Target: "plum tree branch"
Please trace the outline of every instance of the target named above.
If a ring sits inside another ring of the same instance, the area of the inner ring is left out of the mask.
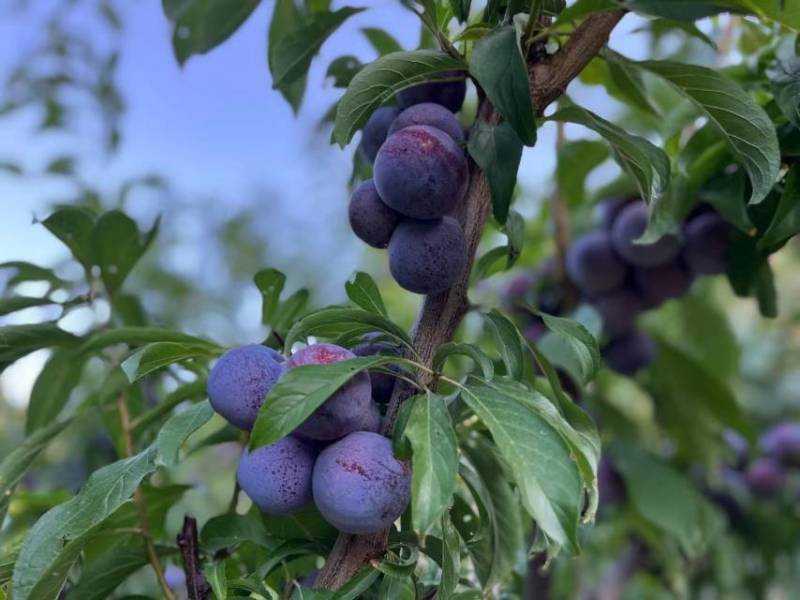
[[[445,292],[425,298],[416,324],[413,338],[417,361],[429,367],[436,349],[442,344],[452,339],[469,307],[467,295],[471,269],[491,204],[490,191],[487,179],[473,162],[470,168],[470,181],[465,202],[459,215],[468,242],[469,264],[456,284]],[[625,13],[621,10],[590,16],[579,26],[561,50],[553,55],[529,65],[532,97],[537,114],[542,115],[547,106],[563,94],[567,86],[606,43],[611,31]],[[388,530],[377,534],[360,536],[340,534],[323,568],[316,579],[315,588],[338,589],[353,577],[364,565],[383,556],[388,538]],[[414,388],[406,382],[397,382],[383,425],[383,434],[391,434],[402,402],[414,394]],[[494,124],[500,121],[499,116],[486,98],[481,98],[477,119]],[[417,371],[418,383],[428,388],[436,375],[426,368]]]

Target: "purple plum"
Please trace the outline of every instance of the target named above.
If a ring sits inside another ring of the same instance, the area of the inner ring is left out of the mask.
[[[359,145],[359,151],[368,162],[373,163],[380,148],[386,140],[389,128],[394,120],[400,112],[400,108],[392,106],[385,106],[377,109],[373,112],[363,128],[361,141]]]
[[[446,107],[449,111],[456,112],[462,107],[466,93],[466,81],[464,73],[459,71],[447,71],[439,74],[438,78],[445,80],[440,82],[434,81],[418,84],[401,90],[397,95],[398,102],[405,108],[416,104],[430,102],[436,103]]]
[[[760,445],[764,452],[787,466],[800,467],[800,422],[784,422],[776,425],[769,429],[763,436],[760,441]]]
[[[439,104],[427,102],[414,105],[402,111],[393,122],[389,130],[389,136],[404,128],[415,125],[425,125],[437,128],[448,134],[456,143],[463,144],[465,136],[461,124],[451,111]]]
[[[683,256],[693,273],[700,275],[714,275],[724,273],[727,267],[732,227],[715,212],[703,212],[688,221],[684,228],[685,244]]]
[[[602,355],[609,368],[621,374],[629,376],[648,366],[654,361],[656,353],[656,345],[653,339],[645,333],[635,331],[625,336],[612,341],[602,349]]]
[[[633,243],[645,232],[648,222],[648,210],[644,202],[636,201],[631,203],[624,207],[616,219],[612,229],[612,242],[617,253],[627,262],[632,265],[642,267],[653,267],[665,264],[676,258],[680,250],[679,240],[673,235],[668,234],[661,237],[655,242],[648,244]]]
[[[601,230],[596,230],[585,234],[575,240],[567,252],[566,261],[566,271],[573,283],[585,294],[591,296],[606,293],[620,288],[624,283],[627,271],[626,266],[613,250],[609,234]]]
[[[386,248],[397,225],[402,216],[384,203],[378,194],[372,179],[370,179],[361,183],[353,192],[348,209],[349,224],[356,236],[369,245],[376,248]]]

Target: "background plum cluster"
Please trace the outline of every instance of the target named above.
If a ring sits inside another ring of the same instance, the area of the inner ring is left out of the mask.
[[[664,302],[684,295],[697,277],[725,273],[732,229],[726,221],[708,206],[699,207],[685,222],[680,236],[667,234],[649,243],[636,243],[647,227],[648,213],[646,205],[639,199],[606,200],[598,206],[599,226],[577,238],[568,250],[566,257],[566,275],[571,285],[578,290],[581,299],[595,308],[602,317],[604,343],[602,351],[606,364],[619,373],[630,375],[650,364],[655,358],[656,346],[652,338],[635,327],[637,318],[642,312],[656,308]],[[566,309],[563,292],[556,283],[553,262],[549,260],[533,271],[512,281],[505,294],[507,302],[526,320],[525,335],[534,342],[544,335],[546,329],[540,319],[523,307],[530,305],[546,313],[559,314]]]
[[[363,182],[353,191],[348,212],[351,229],[363,241],[374,248],[388,248],[390,272],[401,287],[418,294],[434,294],[450,289],[466,267],[468,260],[467,242],[460,224],[452,215],[464,200],[468,183],[468,164],[464,149],[465,136],[463,128],[453,113],[460,109],[466,93],[464,76],[456,72],[443,74],[443,81],[420,84],[401,91],[396,95],[400,106],[385,106],[375,110],[363,129],[359,152],[373,167],[373,178]]]
[[[391,395],[394,379],[391,374],[362,372],[355,376],[322,404],[290,435],[271,445],[242,452],[237,471],[237,478],[241,488],[261,511],[268,515],[285,514],[301,509],[313,501],[325,519],[341,531],[354,534],[374,533],[388,527],[404,512],[410,496],[410,466],[393,455],[391,440],[379,434],[381,415],[377,402],[386,402]],[[396,354],[400,351],[389,343],[371,338],[351,350],[332,344],[313,344],[298,351],[287,359],[277,351],[261,345],[248,345],[235,348],[225,353],[212,368],[208,382],[209,399],[216,412],[233,425],[245,431],[251,430],[268,393],[287,371],[307,365],[322,365],[374,354]]]

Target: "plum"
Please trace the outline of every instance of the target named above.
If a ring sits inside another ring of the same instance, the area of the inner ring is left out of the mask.
[[[693,273],[700,275],[712,275],[724,273],[727,268],[727,261],[730,242],[731,228],[727,222],[715,212],[703,212],[688,221],[684,228],[685,242],[683,256]]]
[[[643,332],[634,331],[625,336],[612,341],[602,349],[602,355],[609,368],[623,375],[631,375],[651,364],[655,358],[656,348],[654,340]]]
[[[760,441],[760,445],[764,452],[787,466],[800,467],[800,423],[796,422],[784,422],[776,425],[769,429],[762,437]]]
[[[468,182],[468,164],[463,151],[449,135],[435,127],[416,125],[399,130],[389,137],[378,152],[373,170],[374,182],[381,199],[389,206],[403,215],[417,219],[435,219],[452,212],[464,198]]]
[[[401,219],[401,215],[384,203],[379,196],[371,178],[361,183],[353,192],[348,209],[349,223],[356,236],[369,245],[376,248],[386,248],[394,230]]]
[[[567,253],[566,260],[566,272],[575,285],[586,295],[594,295],[601,294],[618,289],[623,285],[626,275],[626,266],[613,250],[609,234],[601,230],[595,230],[580,237],[572,244]]]
[[[637,318],[644,308],[640,295],[629,289],[623,288],[616,291],[598,297],[591,300],[592,306],[596,309],[603,319],[603,332],[612,340],[621,337],[633,331]]]
[[[315,503],[325,519],[342,532],[353,534],[372,534],[389,527],[404,511],[410,498],[411,472],[410,465],[393,457],[391,440],[378,434],[358,431],[329,446],[321,452],[314,467],[312,484]]]
[[[611,230],[616,219],[619,214],[632,200],[629,198],[611,198],[599,202],[594,208],[595,221],[607,231]]]
[[[519,275],[512,280],[504,291],[502,300],[508,310],[521,316],[532,314],[523,305],[529,305],[549,314],[559,315],[563,307],[562,291],[557,284],[555,277],[555,264],[553,260],[545,260],[530,272]]]
[[[389,136],[403,128],[415,125],[425,125],[437,128],[448,134],[456,143],[463,144],[465,138],[463,129],[460,123],[453,113],[439,104],[427,102],[414,105],[404,110],[396,117],[388,131]]]
[[[722,439],[734,458],[734,468],[739,469],[744,467],[748,461],[750,449],[747,440],[734,430],[730,429],[725,429],[722,433]]]
[[[396,375],[401,372],[397,365],[388,364],[378,368],[369,370],[373,400],[378,403],[384,404],[389,402],[396,382]],[[359,357],[383,355],[400,357],[402,353],[398,345],[380,339],[381,333],[364,335],[365,341],[355,346],[350,350]]]
[[[340,438],[354,431],[375,429],[379,420],[376,418],[377,408],[372,400],[370,376],[365,372],[360,372],[331,396],[308,417],[295,431],[297,435],[311,440],[328,441]],[[355,358],[355,354],[345,348],[330,343],[320,343],[307,346],[294,354],[287,360],[287,368],[291,369],[304,365],[322,365]]]
[[[609,506],[622,503],[626,497],[626,491],[623,478],[608,458],[604,456],[599,462],[597,474],[598,483],[599,501],[602,506]]]
[[[762,457],[752,462],[747,469],[745,473],[745,479],[750,490],[755,494],[761,496],[770,496],[775,494],[783,487],[786,477],[786,473],[782,465],[774,459],[767,457]]]
[[[389,106],[385,106],[377,109],[372,113],[362,130],[362,137],[358,148],[363,157],[369,162],[373,163],[380,148],[386,140],[389,129],[392,123],[401,111],[400,107]]]
[[[654,307],[670,299],[679,298],[688,292],[694,280],[694,275],[676,259],[664,265],[650,268],[638,268],[634,270],[634,278],[647,306]]]
[[[223,354],[213,367],[208,379],[207,390],[210,402],[215,411],[233,425],[244,430],[251,430],[266,395],[281,375],[285,367],[276,359],[283,357],[273,349],[254,344],[234,348]]]
[[[399,285],[405,289],[420,294],[435,294],[446,290],[453,286],[466,267],[468,260],[468,251],[466,239],[459,223],[450,216],[434,221],[404,220],[399,224],[392,237],[388,248],[390,272]]]
[[[302,508],[312,501],[312,475],[316,454],[313,448],[310,444],[292,436],[288,436],[271,445],[258,448],[251,452],[245,448],[240,458],[237,470],[237,479],[241,488],[262,512],[269,515],[278,515],[293,512]]]
[[[648,244],[640,244],[634,243],[645,231],[648,221],[648,213],[647,206],[640,201],[630,203],[624,207],[616,219],[612,228],[612,242],[617,253],[627,262],[633,265],[643,267],[652,267],[665,264],[676,258],[680,250],[679,240],[674,235],[668,234],[661,237],[655,242]]]
[[[437,78],[447,80],[442,82],[432,81],[419,84],[401,90],[397,95],[397,100],[402,106],[407,107],[417,104],[430,102],[442,105],[452,112],[457,112],[463,103],[466,95],[466,80],[463,72],[457,71],[446,71],[439,74]]]

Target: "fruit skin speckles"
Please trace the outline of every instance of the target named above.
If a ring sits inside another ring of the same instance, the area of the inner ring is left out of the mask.
[[[409,501],[411,492],[411,470],[408,464],[398,460],[393,455],[390,440],[378,434],[369,432],[354,432],[323,450],[316,461],[312,482],[315,503],[325,519],[342,532],[354,534],[366,534],[375,533],[389,527],[404,511]]]

